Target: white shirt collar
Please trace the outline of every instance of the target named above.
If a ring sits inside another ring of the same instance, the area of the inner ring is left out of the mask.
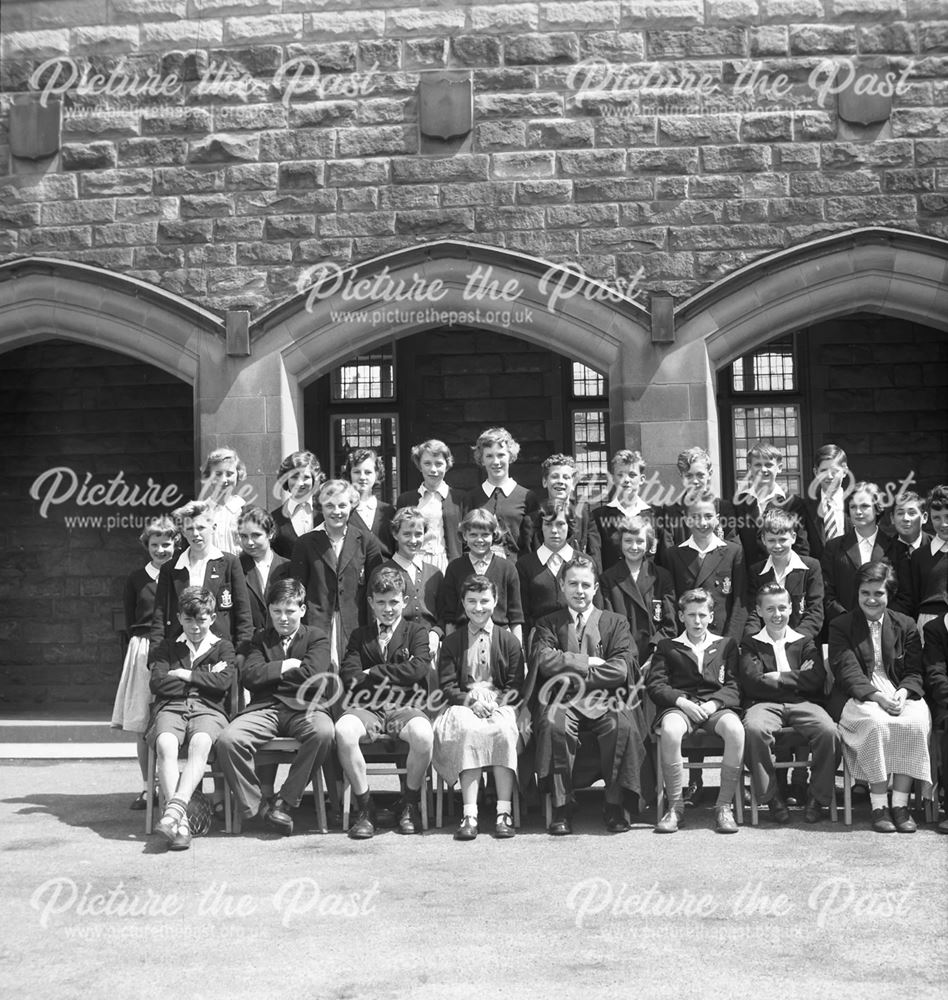
[[[378,498],[373,495],[365,499],[360,499],[356,508],[361,511],[376,511],[378,504]]]
[[[489,480],[482,482],[481,487],[486,497],[491,497],[496,488],[500,488],[505,497],[509,497],[517,485],[516,481],[509,477],[502,484],[491,484]]]
[[[312,502],[305,500],[296,500],[291,498],[284,502],[284,510],[288,517],[294,516],[298,510],[302,510],[309,514],[313,513],[313,506]]]
[[[650,509],[648,504],[637,494],[631,506],[623,506],[617,496],[606,504],[607,507],[616,508],[628,516],[634,516],[642,512]]]
[[[821,491],[820,495],[819,510],[821,514],[825,512],[827,505],[835,511],[842,511],[844,507],[844,490],[839,488],[829,495]]]
[[[469,637],[475,637],[482,631],[486,631],[491,638],[494,628],[494,623],[492,619],[488,619],[486,623],[482,626],[475,626],[468,620],[467,624]]]
[[[151,580],[157,581],[160,572],[160,568],[157,568],[150,562],[145,565],[145,571]]]
[[[941,539],[936,535],[932,540],[930,544],[930,551],[933,556],[939,551],[942,550],[948,551],[948,540]]]
[[[760,641],[765,642],[773,646],[780,644],[784,644],[804,638],[804,636],[787,626],[783,640],[775,640],[770,637],[766,627],[752,637]]]
[[[195,561],[195,565],[206,562],[212,559],[217,559],[222,558],[222,553],[216,546],[210,545],[206,549],[204,555],[199,559]],[[183,550],[175,564],[175,569],[188,569],[191,565],[191,560],[189,559],[190,547]]]
[[[541,563],[546,566],[550,558],[554,555],[553,551],[544,544],[537,549],[537,556]],[[556,554],[561,558],[564,563],[570,561],[573,556],[573,550],[571,546],[567,544],[562,547]]]
[[[442,499],[447,499],[449,494],[449,488],[443,479],[436,490],[432,491],[423,483],[418,490],[419,497],[423,499],[427,493],[434,492],[441,496]]]
[[[477,563],[483,563],[489,567],[494,555],[493,551],[487,553],[487,555],[483,557],[475,557],[474,553],[468,552],[467,554],[472,566],[476,566]]]
[[[407,570],[413,568],[419,571],[423,570],[423,561],[419,557],[415,557],[411,560],[405,559],[400,552],[396,551],[391,559],[401,568]]]
[[[856,532],[856,539],[859,546],[864,548],[868,548],[870,552],[874,546],[878,535],[878,528],[869,536],[863,536]]]
[[[178,638],[177,642],[185,643],[192,654],[192,662],[197,660],[212,648],[219,640],[218,636],[209,631],[204,638],[198,647],[195,647],[183,632]]]
[[[787,566],[785,571],[785,575],[791,571],[800,569],[807,570],[806,565],[795,551],[791,549]],[[776,570],[773,563],[772,556],[768,556],[761,573],[762,575],[769,571],[773,571],[776,576]]]
[[[695,652],[702,652],[715,642],[722,638],[708,631],[706,633],[704,641],[699,645],[693,645],[687,636],[687,632],[683,631],[674,641],[683,645]]]
[[[687,539],[678,546],[682,548],[687,547],[699,552],[706,553],[710,552],[719,547],[726,547],[726,542],[714,533],[706,549],[700,549],[694,540],[693,536],[689,535]]]
[[[591,616],[595,609],[593,605],[588,606],[582,613],[584,617],[584,624],[588,625]],[[578,612],[571,608],[567,608],[571,617],[573,625],[575,626],[578,618]]]

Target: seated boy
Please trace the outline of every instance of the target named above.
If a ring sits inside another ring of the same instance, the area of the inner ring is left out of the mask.
[[[743,639],[739,664],[739,683],[745,712],[743,721],[746,747],[755,795],[760,802],[769,804],[769,814],[776,823],[790,822],[790,814],[779,788],[772,756],[776,730],[789,726],[807,739],[813,758],[812,774],[803,817],[808,824],[821,820],[823,806],[832,801],[839,750],[836,726],[824,708],[826,675],[821,655],[813,636],[800,633],[789,626],[792,603],[786,587],[782,583],[770,582],[762,586],[756,596],[757,616],[765,625],[758,633]]]
[[[427,627],[419,623],[406,621],[401,617],[406,605],[404,580],[401,571],[382,566],[369,581],[369,606],[376,623],[353,630],[340,669],[347,707],[335,725],[339,760],[355,795],[358,813],[348,833],[352,839],[370,839],[375,833],[375,813],[368,786],[365,760],[359,745],[385,737],[400,740],[408,745],[405,794],[398,812],[398,832],[405,834],[421,833],[420,799],[433,752],[433,727],[421,707],[424,703],[432,668]]]
[[[572,775],[581,730],[590,730],[598,740],[601,772],[606,784],[604,818],[607,831],[617,833],[631,829],[623,810],[623,790],[639,792],[644,749],[640,710],[634,704],[637,673],[635,648],[626,618],[594,607],[593,599],[598,589],[594,563],[589,556],[576,555],[559,570],[568,607],[539,619],[532,635],[530,665],[537,678],[539,707],[537,713],[537,772],[541,781],[552,785],[553,813],[549,834],[559,837],[571,833],[569,809],[573,801]]]
[[[760,533],[762,543],[768,554],[767,560],[752,565],[749,573],[748,588],[748,604],[749,616],[744,629],[744,635],[755,635],[763,625],[756,604],[757,594],[765,584],[776,583],[784,587],[790,598],[790,612],[789,627],[815,641],[821,634],[824,616],[824,597],[822,573],[819,562],[808,556],[800,556],[793,548],[800,526],[798,517],[778,508],[771,508],[763,515]]]
[[[233,720],[218,740],[218,757],[244,819],[261,816],[266,824],[288,836],[294,831],[291,810],[297,808],[317,768],[322,767],[333,745],[334,725],[328,709],[337,693],[337,679],[330,674],[330,647],[328,635],[317,627],[300,624],[306,611],[306,590],[296,578],[283,578],[271,584],[266,595],[270,624],[255,634],[240,672],[241,685],[250,693],[250,705]],[[301,743],[278,796],[268,803],[254,765],[254,753],[266,741],[279,737],[290,737]]]
[[[675,833],[682,823],[684,815],[682,741],[686,735],[698,730],[719,735],[724,742],[719,795],[716,804],[716,832],[729,834],[739,832],[731,811],[731,803],[740,781],[745,732],[735,711],[740,703],[737,676],[738,647],[733,639],[712,634],[709,629],[713,614],[714,602],[707,590],[693,589],[679,597],[679,618],[686,628],[676,639],[660,639],[646,679],[648,693],[660,714],[656,728],[661,740],[662,776],[668,801],[667,811],[656,827],[657,833]]]
[[[216,608],[214,595],[204,587],[185,587],[177,600],[177,620],[182,631],[177,639],[164,639],[152,657],[150,687],[155,697],[152,725],[146,738],[156,746],[158,786],[167,806],[157,828],[175,850],[185,850],[190,846],[191,836],[187,815],[187,806],[194,791],[203,779],[208,758],[214,742],[227,725],[227,705],[235,674],[235,652],[231,643],[210,631]],[[179,749],[185,742],[188,746],[188,758],[180,774],[177,765]]]

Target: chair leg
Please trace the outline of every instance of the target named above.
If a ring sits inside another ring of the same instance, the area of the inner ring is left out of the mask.
[[[431,785],[430,780],[430,771],[426,771],[423,780],[423,785],[420,796],[420,807],[422,826],[423,831],[429,830],[429,794]]]
[[[520,793],[519,782],[515,780],[512,803],[514,828],[519,829],[521,825],[521,812]]]
[[[753,779],[751,778],[749,786],[750,788],[751,814],[751,827],[757,827],[759,823],[759,803],[755,791]]]
[[[351,801],[351,787],[347,777],[343,776],[342,819],[342,828],[345,833],[349,828],[349,820]]]
[[[317,767],[313,775],[312,786],[315,802],[318,833],[323,834],[328,834],[328,826],[324,793],[322,769]]]
[[[145,823],[145,835],[151,835],[154,830],[154,800],[157,786],[156,759],[155,747],[149,744],[146,769],[148,776],[146,798]]]
[[[743,794],[743,776],[735,789],[734,797],[735,819],[738,824],[742,825],[744,821]],[[742,768],[740,774],[743,775]]]
[[[842,758],[843,766],[844,800],[844,825],[852,827],[852,781],[846,759],[844,754]]]
[[[443,826],[443,817],[444,795],[445,783],[443,778],[438,772],[437,776],[436,797],[435,820],[436,828],[441,829]]]
[[[544,804],[546,824],[548,828],[552,822],[552,797],[550,793],[546,793],[544,796]]]
[[[829,805],[829,813],[831,821],[835,823],[838,822],[837,791],[836,793],[835,780]]]
[[[230,834],[234,833],[233,815],[236,810],[236,803],[226,779],[222,775],[223,789],[224,823],[225,833]]]

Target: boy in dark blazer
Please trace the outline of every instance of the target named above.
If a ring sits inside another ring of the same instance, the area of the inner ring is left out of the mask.
[[[857,608],[857,577],[860,567],[870,562],[885,560],[891,564],[895,558],[893,537],[887,534],[879,527],[878,519],[883,510],[881,489],[875,484],[863,482],[856,484],[848,500],[849,512],[854,528],[826,543],[820,562],[823,575],[825,620],[829,623],[835,618]]]
[[[687,513],[683,502],[692,494],[703,492],[711,488],[712,462],[710,455],[704,448],[694,446],[679,453],[676,464],[681,478],[681,488],[678,494],[678,500],[660,507],[658,513],[657,528],[661,534],[663,548],[667,549],[681,544],[691,535],[687,520]]]
[[[675,635],[675,616],[676,612],[674,588],[670,574],[647,557],[655,530],[654,524],[648,518],[636,516],[620,522],[617,532],[623,559],[600,576],[600,590],[605,608],[623,616],[628,620],[641,669],[645,673],[659,638]]]
[[[826,543],[834,538],[841,536],[853,528],[846,504],[847,486],[851,486],[855,481],[848,467],[847,457],[842,448],[834,444],[826,444],[817,451],[813,471],[814,477],[804,498],[805,514],[805,526],[811,558],[821,559]]]
[[[291,560],[290,575],[301,582],[306,590],[307,602],[306,623],[317,627],[330,636],[332,663],[339,664],[349,634],[366,620],[365,595],[365,582],[384,560],[377,539],[358,524],[349,521],[350,513],[358,498],[358,492],[352,485],[341,480],[328,480],[319,492],[319,502],[324,522],[296,542]]]
[[[433,730],[423,708],[433,677],[427,630],[421,623],[406,621],[401,617],[406,604],[402,572],[384,567],[373,574],[368,585],[370,606],[375,622],[352,631],[341,667],[345,709],[335,725],[339,759],[355,797],[358,813],[348,835],[354,839],[370,839],[375,833],[375,819],[360,742],[370,742],[386,737],[408,744],[405,796],[398,810],[398,831],[404,834],[421,833],[420,798],[433,751]]]
[[[948,614],[927,621],[923,629],[923,661],[926,696],[931,710],[936,743],[934,751],[940,755],[940,781],[943,791],[948,785]],[[948,833],[948,820],[943,820],[938,827],[939,833]],[[938,789],[933,789],[933,795],[938,795]]]
[[[209,543],[214,522],[206,501],[193,501],[173,511],[172,515],[188,545],[178,558],[170,560],[162,566],[156,586],[156,598],[150,638],[156,644],[164,638],[176,639],[182,632],[178,617],[180,595],[190,586],[203,586],[215,597],[216,615],[213,627],[217,635],[228,640],[239,651],[253,636],[252,614],[245,575],[236,556],[222,552]]]
[[[808,741],[813,759],[813,770],[804,812],[805,822],[814,824],[821,819],[823,807],[829,804],[835,793],[835,774],[839,753],[836,725],[823,707],[826,676],[821,654],[813,637],[790,628],[792,600],[784,584],[768,582],[759,589],[756,596],[757,617],[764,625],[757,634],[745,637],[741,645],[739,665],[739,681],[744,709],[745,748],[756,798],[769,806],[769,813],[776,823],[790,822],[790,814],[777,782],[772,754],[776,732],[783,727],[792,727]]]
[[[742,637],[746,616],[745,600],[746,575],[743,551],[738,542],[722,540],[716,532],[719,523],[718,500],[709,490],[688,497],[686,505],[690,536],[686,541],[666,553],[666,568],[670,571],[677,597],[691,590],[704,589],[712,598],[715,613],[708,629],[716,635],[726,635],[738,641]]]
[[[229,640],[220,638],[211,631],[215,608],[214,594],[204,587],[184,587],[177,603],[180,635],[177,639],[165,638],[154,651],[151,662],[150,688],[155,697],[152,720],[146,740],[155,746],[159,787],[167,806],[157,828],[175,851],[190,847],[191,835],[187,817],[187,806],[194,791],[203,780],[206,764],[214,742],[227,725],[230,695],[235,677],[235,652]],[[180,774],[177,765],[179,748],[186,743],[188,747],[188,759]]]
[[[606,829],[614,834],[631,829],[623,811],[623,791],[640,792],[645,743],[640,710],[636,704],[638,675],[635,649],[627,621],[621,616],[595,608],[592,602],[598,587],[593,559],[577,554],[559,570],[568,607],[537,621],[529,655],[531,670],[537,677],[538,705],[536,713],[538,778],[552,789],[553,813],[549,833],[557,837],[571,833],[569,807],[573,799],[572,776],[581,730],[591,730],[599,744],[601,772],[606,784],[604,817]]]
[[[783,471],[784,456],[774,445],[759,441],[747,452],[747,479],[739,483],[733,499],[721,505],[721,520],[725,538],[737,540],[743,548],[745,565],[751,565],[766,558],[760,539],[760,528],[763,515],[770,509],[777,508],[797,517],[801,525],[794,545],[799,555],[809,554],[809,543],[804,526],[806,518],[806,507],[802,498],[795,495],[787,496],[776,481]]]
[[[768,554],[767,559],[752,566],[749,574],[747,604],[749,612],[744,635],[754,635],[764,626],[757,609],[757,595],[766,584],[778,583],[784,587],[790,599],[790,617],[788,626],[799,633],[817,640],[821,634],[824,618],[824,595],[821,565],[810,556],[800,556],[793,548],[799,526],[798,518],[780,509],[772,508],[763,516],[761,527],[761,541]]]
[[[899,591],[895,605],[897,609],[918,620],[920,628],[932,618],[948,613],[948,486],[938,486],[933,489],[927,499],[928,515],[930,519],[933,535],[929,542],[918,547],[907,561],[902,560],[899,578]]]
[[[744,731],[736,711],[739,705],[737,674],[738,646],[733,639],[713,634],[709,629],[714,614],[714,600],[706,590],[694,589],[683,593],[678,601],[679,615],[685,629],[676,639],[660,639],[646,678],[647,690],[659,713],[657,728],[661,742],[662,775],[668,801],[667,811],[656,826],[656,832],[666,834],[676,833],[684,818],[682,740],[687,734],[698,730],[719,735],[724,743],[719,794],[716,805],[716,832],[727,834],[739,832],[731,811],[731,804],[740,781],[744,741]]]
[[[278,580],[287,578],[289,574],[289,560],[275,553],[271,547],[275,532],[274,517],[259,507],[244,508],[238,519],[237,530],[243,554],[238,558],[246,579],[254,631],[267,627],[270,621],[266,596],[269,587]]]
[[[256,632],[240,672],[241,685],[251,694],[250,704],[231,723],[218,740],[218,758],[244,819],[261,816],[265,822],[287,836],[293,832],[292,810],[299,806],[304,791],[329,755],[333,743],[334,727],[329,709],[338,695],[338,679],[331,673],[328,636],[318,628],[301,624],[306,609],[305,590],[294,578],[282,578],[270,584],[266,597],[270,624]],[[278,796],[269,802],[263,794],[254,765],[254,753],[264,742],[279,737],[290,737],[301,743]]]

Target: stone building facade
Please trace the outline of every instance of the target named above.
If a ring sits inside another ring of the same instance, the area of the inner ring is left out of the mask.
[[[796,476],[803,486],[814,449],[831,439],[845,445],[860,475],[927,488],[948,475],[945,402],[948,308],[948,13],[940,0],[598,0],[526,3],[308,0],[5,0],[0,73],[0,349],[3,426],[0,695],[11,702],[106,701],[119,669],[111,611],[137,555],[134,527],[66,523],[65,516],[154,512],[123,497],[114,480],[194,491],[199,459],[219,443],[235,444],[248,464],[250,489],[269,507],[279,458],[304,444],[334,467],[345,419],[388,419],[394,489],[413,486],[409,445],[437,433],[457,451],[459,485],[477,481],[467,449],[478,426],[503,421],[525,442],[521,479],[534,486],[535,464],[551,451],[640,448],[664,484],[673,485],[677,451],[701,443],[717,457],[721,490],[740,472],[744,439],[777,427],[794,443]],[[336,394],[336,373],[367,357],[392,375],[392,392],[380,400]],[[111,504],[86,489],[112,483]]]

